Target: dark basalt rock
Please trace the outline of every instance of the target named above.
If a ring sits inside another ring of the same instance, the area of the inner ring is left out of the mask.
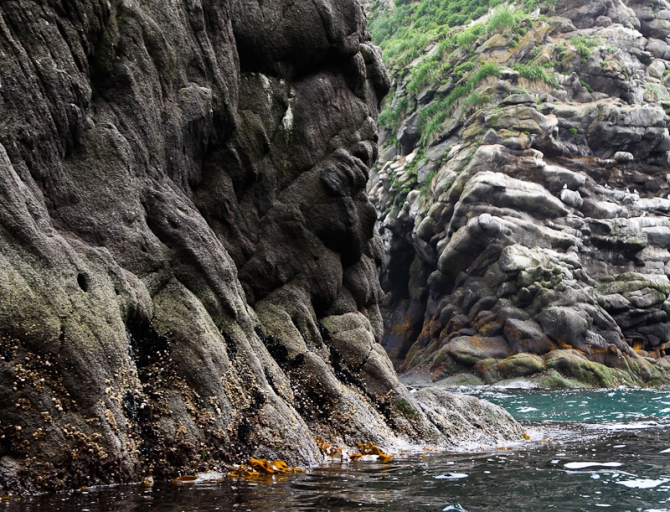
[[[363,440],[389,446],[401,438],[453,445],[398,380],[380,344],[383,326],[378,304],[382,296],[376,272],[383,253],[374,234],[375,212],[365,193],[369,166],[377,157],[376,109],[390,82],[377,50],[366,38],[364,13],[356,1],[231,1],[135,2],[96,0],[49,2],[7,0],[0,8],[0,293],[0,482],[5,492],[51,490],[92,484],[132,481],[151,472],[157,477],[216,468],[254,456],[308,465],[324,459],[313,438],[319,436],[346,447]],[[520,430],[506,415],[507,435],[518,437]],[[431,398],[430,415],[446,398]],[[393,407],[400,400],[411,409]]]

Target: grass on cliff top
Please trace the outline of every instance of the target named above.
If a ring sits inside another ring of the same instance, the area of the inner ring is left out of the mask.
[[[497,6],[504,7],[491,13],[485,27],[489,33],[512,28],[518,20],[515,12],[504,5],[501,0],[395,0],[395,9],[389,9],[376,4],[372,5],[369,26],[374,44],[379,45],[384,51],[385,59],[388,65],[404,66],[422,54],[425,48],[432,43],[440,43],[451,35],[453,27],[462,26],[482,17]],[[558,0],[523,0],[520,12],[529,12],[541,5],[554,2]],[[466,46],[474,41],[471,37],[480,35],[470,32],[459,35],[458,42],[459,46]]]
[[[389,11],[373,6],[370,25],[374,42],[383,48],[385,61],[391,70],[400,72],[407,93],[387,100],[379,120],[381,126],[389,126],[394,136],[403,120],[418,108],[414,98],[429,86],[438,91],[437,98],[425,107],[419,107],[422,137],[424,144],[440,132],[457,103],[468,112],[487,103],[487,96],[478,94],[475,90],[487,77],[499,75],[500,69],[497,65],[479,62],[474,52],[477,44],[495,33],[508,35],[512,47],[533,25],[527,13],[539,5],[537,0],[526,0],[520,9],[504,4],[498,4],[498,0],[422,0],[418,1],[396,0],[396,9]],[[521,64],[514,67],[522,77],[532,81],[541,81],[553,87],[558,85],[555,75],[535,64]],[[488,13],[485,19],[465,27],[453,26],[479,18]],[[449,83],[454,84],[442,94],[438,89]],[[409,66],[416,58],[424,56],[421,60]],[[556,0],[539,0],[545,3]]]

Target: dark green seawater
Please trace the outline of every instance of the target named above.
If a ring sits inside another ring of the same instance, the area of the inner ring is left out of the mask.
[[[491,401],[504,407],[523,423],[532,440],[498,449],[471,453],[410,455],[385,465],[376,462],[336,463],[313,469],[307,474],[272,479],[262,482],[235,480],[184,487],[158,483],[150,489],[134,486],[92,489],[85,493],[20,499],[0,506],[0,512],[57,511],[157,511],[168,512],[191,511],[352,510],[437,511],[625,511],[670,512],[670,392],[622,389],[616,390],[580,390],[552,391],[481,388],[459,390]]]

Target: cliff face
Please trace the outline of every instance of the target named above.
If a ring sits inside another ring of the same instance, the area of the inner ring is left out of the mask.
[[[387,330],[383,344],[405,369],[418,367],[430,370],[435,380],[464,371],[488,382],[532,374],[559,383],[562,375],[597,385],[667,383],[670,349],[669,213],[668,182],[670,139],[667,128],[670,7],[666,2],[632,3],[571,0],[526,14],[502,6],[476,25],[430,35],[423,55],[405,54],[396,58],[393,80],[395,95],[382,118],[388,130],[370,195],[378,208],[386,255],[382,282],[389,295],[383,307]]]
[[[382,257],[381,242],[373,236],[376,213],[365,193],[369,167],[377,157],[376,107],[390,85],[379,51],[367,41],[363,9],[353,1],[199,1],[68,0],[44,2],[3,1],[0,12],[0,490],[37,490],[133,480],[143,474],[170,475],[244,461],[252,455],[311,465],[324,459],[313,439],[318,435],[347,447],[364,440],[388,445],[401,437],[450,445],[457,441],[448,435],[458,422],[440,419],[439,410],[460,407],[444,394],[424,394],[423,405],[400,384],[381,345],[382,325],[377,267]],[[468,423],[473,405],[464,403],[461,423],[474,429],[471,437],[486,436]]]

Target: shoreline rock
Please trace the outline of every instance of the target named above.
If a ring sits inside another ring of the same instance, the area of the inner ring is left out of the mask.
[[[315,440],[317,436],[343,445],[426,439],[448,444],[437,410],[448,402],[444,395],[431,395],[425,410],[399,381],[380,343],[383,333],[378,272],[383,246],[374,231],[376,213],[365,192],[370,166],[377,156],[377,106],[390,84],[378,49],[370,43],[361,6],[354,0],[252,2],[223,0],[168,3],[83,0],[60,3],[9,0],[0,7],[2,69],[0,73],[0,418],[0,488],[5,492],[38,492],[134,481],[151,474],[158,479],[224,468],[251,458],[286,461],[290,466],[318,464],[324,457]]]

